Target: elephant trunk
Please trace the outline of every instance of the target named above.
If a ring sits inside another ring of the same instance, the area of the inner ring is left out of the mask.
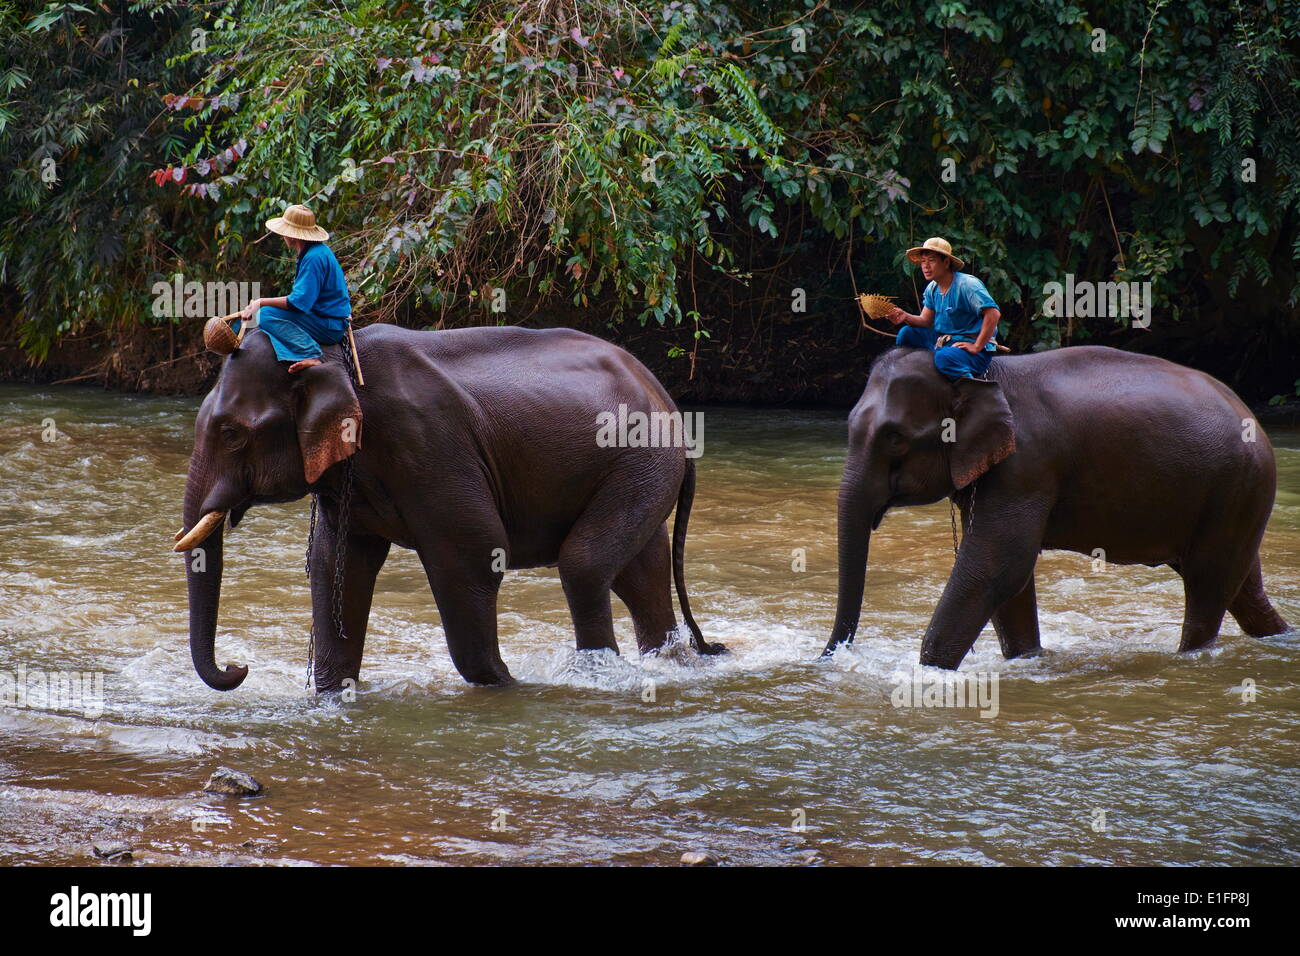
[[[204,504],[211,492],[211,484],[202,457],[196,453],[190,469],[185,496],[184,515],[185,527],[191,530],[181,543],[193,538],[185,554],[189,609],[189,640],[192,660],[198,676],[211,688],[224,691],[233,690],[241,684],[247,675],[247,668],[235,664],[219,668],[215,659],[215,637],[223,571],[223,535],[224,513],[213,521],[212,516],[218,509],[205,508]]]
[[[823,653],[829,656],[841,643],[851,643],[857,631],[863,599],[871,533],[882,517],[887,505],[886,495],[871,490],[869,485],[847,472],[840,488],[838,511],[838,556],[839,584],[836,617],[831,636]]]

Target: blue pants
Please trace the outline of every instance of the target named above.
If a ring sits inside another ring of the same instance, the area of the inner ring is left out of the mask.
[[[932,349],[936,370],[951,380],[985,376],[991,364],[992,354],[989,350],[974,354],[950,344],[937,349],[933,348],[940,334],[932,328],[907,326],[900,329],[896,338],[896,344],[907,347]]]
[[[328,318],[294,309],[283,309],[263,305],[258,312],[258,325],[271,339],[278,359],[293,362],[322,356],[321,346],[335,344],[346,336],[348,320]],[[232,326],[235,331],[239,330],[240,322],[236,321]]]

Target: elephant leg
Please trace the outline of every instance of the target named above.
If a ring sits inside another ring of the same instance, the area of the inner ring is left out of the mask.
[[[452,665],[471,684],[501,685],[513,683],[510,672],[500,657],[500,646],[497,639],[497,594],[503,577],[497,557],[506,553],[506,531],[495,521],[494,527],[478,532],[462,515],[459,540],[428,541],[417,550],[441,617]]]
[[[676,626],[671,594],[671,557],[666,526],[661,525],[649,542],[613,580],[613,590],[627,606],[633,618],[639,651],[643,654],[654,652],[661,648]]]
[[[653,510],[675,495],[677,483],[658,494],[634,473],[623,475],[616,470],[606,480],[569,531],[559,551],[558,568],[575,627],[576,645],[579,650],[618,649],[613,630],[610,591],[615,580],[662,528],[667,514],[654,515]]]
[[[992,620],[999,639],[1004,658],[1009,659],[1034,655],[1041,649],[1034,577],[1031,569],[1028,579],[1019,592],[1005,602],[993,613]]]
[[[1244,632],[1249,636],[1260,637],[1283,633],[1288,629],[1287,623],[1272,606],[1264,589],[1261,564],[1257,554],[1245,579],[1227,608]]]
[[[497,625],[497,595],[502,574],[490,571],[490,562],[483,562],[483,570],[473,573],[463,560],[429,561],[422,553],[421,557],[438,608],[452,662],[459,674],[469,683],[480,685],[506,685],[514,681],[500,656]]]
[[[1185,594],[1185,613],[1178,652],[1196,651],[1213,643],[1217,638],[1223,618],[1233,597],[1240,589],[1243,575],[1239,572],[1235,575],[1225,571],[1225,561],[1220,557],[1190,556],[1172,566],[1183,578]]]
[[[344,680],[358,680],[376,578],[388,555],[391,545],[386,538],[366,535],[349,535],[344,552],[344,573],[341,612],[343,636],[339,636],[335,621],[334,587],[336,558],[335,535],[329,521],[318,522],[311,561],[311,586],[313,609],[313,666],[315,687],[318,693],[340,691]]]
[[[415,548],[422,564],[439,612],[452,664],[463,679],[472,684],[494,686],[514,683],[499,653],[497,599],[504,568],[509,566],[509,539],[496,509],[483,503],[492,501],[491,491],[486,484],[460,489],[463,498],[454,503],[430,492],[442,507],[423,515]]]
[[[614,637],[610,596],[613,573],[607,566],[602,564],[598,555],[593,555],[582,546],[570,547],[568,538],[561,552],[559,568],[562,583],[575,629],[577,650],[592,650],[609,649],[618,652],[617,643]]]
[[[925,634],[920,657],[920,664],[955,670],[996,611],[1024,591],[1032,574],[1041,543],[1041,521],[1032,520],[1022,512],[1012,521],[1000,523],[993,508],[983,511],[983,526],[977,513],[975,527],[962,543],[954,568]]]

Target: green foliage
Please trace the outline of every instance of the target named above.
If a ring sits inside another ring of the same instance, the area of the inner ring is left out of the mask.
[[[209,66],[198,95],[232,108],[204,108],[188,122],[198,134],[184,164],[224,203],[216,250],[228,261],[289,201],[309,202],[335,232],[355,290],[373,314],[390,318],[409,300],[446,308],[494,286],[513,286],[528,297],[563,289],[579,306],[608,291],[619,306],[635,305],[641,321],[681,321],[677,265],[693,251],[725,270],[729,251],[714,233],[725,216],[726,180],[737,178],[747,162],[768,160],[782,139],[738,65],[683,38],[693,35],[685,11],[670,12],[661,41],[631,4],[426,3],[427,17],[377,1],[330,9],[306,0],[289,0],[256,17],[250,4],[231,4],[208,42]],[[220,174],[203,161],[243,139],[248,153]]]
[[[562,296],[582,307],[600,300],[647,323],[692,322],[697,332],[728,317],[697,300],[695,281],[748,283],[755,258],[774,264],[826,247],[849,248],[859,284],[892,293],[910,276],[902,251],[932,234],[950,238],[1003,305],[1019,348],[1052,347],[1102,332],[1105,320],[1060,321],[1041,315],[1042,286],[1064,275],[1152,282],[1161,315],[1214,323],[1234,309],[1293,335],[1300,295],[1300,103],[1295,82],[1300,6],[1295,0],[1082,3],[1069,0],[896,0],[854,5],[796,0],[770,4],[609,0],[399,3],[232,0],[224,5],[136,4],[124,24],[92,4],[0,5],[6,67],[0,67],[0,281],[20,291],[23,340],[37,357],[66,330],[139,314],[148,285],[182,260],[225,277],[265,268],[266,254],[249,246],[287,202],[310,202],[331,231],[364,315],[424,323],[508,287],[512,303]],[[40,182],[40,160],[56,156],[62,176],[54,188]],[[829,282],[820,273],[798,280],[812,290],[841,284],[834,264]],[[191,49],[194,27],[206,29],[206,50]]]
[[[179,155],[180,137],[149,125],[157,113],[159,82],[185,82],[186,73],[166,68],[165,57],[180,48],[186,13],[161,4],[131,14],[124,25],[103,9],[75,3],[0,3],[0,90],[0,283],[15,291],[20,318],[19,341],[34,359],[43,359],[60,335],[121,321],[151,321],[148,273],[151,267],[159,273],[178,261],[177,246],[196,253],[203,245],[177,236],[182,226],[200,236],[211,227],[207,209],[183,210],[179,197],[156,190],[146,181],[147,156]]]

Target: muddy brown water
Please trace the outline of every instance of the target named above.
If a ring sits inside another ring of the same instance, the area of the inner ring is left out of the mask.
[[[638,660],[626,610],[614,600],[621,656],[575,652],[561,587],[553,570],[508,573],[500,601],[502,654],[520,683],[504,691],[468,687],[453,670],[423,573],[413,553],[395,550],[380,578],[357,700],[315,700],[304,686],[309,602],[302,567],[308,502],[254,509],[228,540],[217,657],[252,668],[245,685],[229,695],[207,690],[190,669],[182,559],[172,553],[197,401],[115,395],[93,389],[0,386],[0,671],[31,689],[34,674],[93,673],[103,677],[102,714],[90,699],[59,708],[0,703],[0,863],[87,863],[92,844],[128,842],[143,860],[210,863],[671,863],[697,847],[732,863],[1293,864],[1300,862],[1300,636],[1247,639],[1229,618],[1216,649],[1177,657],[1182,587],[1169,569],[1095,567],[1085,555],[1045,553],[1037,569],[1044,656],[1005,663],[988,628],[963,670],[999,679],[996,717],[972,708],[895,707],[898,689],[911,681],[923,631],[953,563],[947,504],[890,513],[874,541],[862,633],[829,663],[813,662],[832,625],[835,599],[835,498],[846,434],[843,413],[705,409],[705,448],[687,552],[687,575],[696,615],[709,639],[726,642],[732,654],[704,662],[687,653]],[[1300,624],[1300,431],[1273,430],[1281,487],[1262,551],[1267,587],[1284,618]],[[264,796],[242,801],[201,793],[206,776],[221,764],[250,772],[267,786]]]

